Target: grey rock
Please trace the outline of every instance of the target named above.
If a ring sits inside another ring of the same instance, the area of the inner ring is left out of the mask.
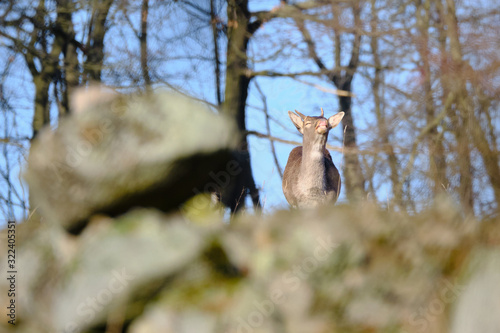
[[[500,331],[500,249],[493,249],[483,248],[473,252],[468,269],[466,281],[464,281],[459,291],[459,298],[452,317],[451,333],[473,333],[477,332],[488,333],[496,333]]]
[[[324,207],[320,209],[285,211],[263,216],[239,215],[229,225],[209,214],[210,223],[193,222],[183,212],[166,214],[155,209],[134,210],[115,218],[95,214],[79,235],[70,235],[58,224],[42,223],[19,242],[19,284],[17,332],[84,332],[124,331],[128,333],[161,332],[309,332],[313,333],[344,332],[458,333],[498,331],[498,282],[500,278],[500,225],[498,221],[482,222],[461,218],[458,210],[445,203],[413,216],[398,212],[381,211],[374,205]],[[5,322],[0,322],[0,332],[12,330]],[[7,290],[7,280],[1,279],[0,290]],[[7,301],[6,293],[0,293],[0,304]],[[31,221],[19,226],[19,232],[30,225]],[[5,262],[6,255],[0,251],[0,262]]]
[[[25,178],[29,185],[33,201],[48,221],[59,223],[69,230],[77,232],[82,229],[90,216],[99,212],[113,216],[126,212],[133,207],[154,207],[167,211],[177,207],[188,198],[204,190],[205,183],[213,181],[209,173],[224,169],[231,160],[230,151],[236,142],[234,126],[231,121],[212,112],[199,103],[177,95],[161,93],[148,96],[132,95],[108,95],[98,98],[95,91],[88,98],[92,100],[87,106],[80,106],[77,112],[62,120],[56,130],[44,129],[33,142],[29,157]]]

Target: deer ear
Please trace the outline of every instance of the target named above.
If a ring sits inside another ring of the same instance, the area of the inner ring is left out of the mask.
[[[290,111],[288,111],[288,114],[293,123],[301,134],[303,134],[303,121],[300,116]]]
[[[331,128],[333,128],[337,126],[341,121],[343,118],[345,114],[343,111],[340,112],[332,116],[328,119],[328,122]]]

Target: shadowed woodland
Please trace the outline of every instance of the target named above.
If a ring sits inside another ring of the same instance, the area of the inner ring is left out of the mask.
[[[0,97],[2,122],[0,129],[0,209],[4,219],[21,221],[17,226],[18,270],[26,277],[19,281],[17,326],[1,321],[1,331],[96,332],[499,332],[500,322],[493,314],[500,311],[500,251],[500,161],[498,137],[500,133],[500,5],[494,1],[430,0],[389,1],[383,0],[251,1],[247,0],[7,1],[0,3]],[[343,188],[337,206],[306,210],[289,210],[280,186],[288,153],[303,141],[286,115],[289,109],[316,116],[322,106],[329,117],[341,110],[346,113],[336,131],[332,131],[327,146],[340,173]],[[8,302],[7,295],[0,294],[1,305]],[[492,312],[479,311],[488,303]]]

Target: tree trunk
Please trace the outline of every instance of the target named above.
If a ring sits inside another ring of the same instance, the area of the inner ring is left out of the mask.
[[[50,113],[49,96],[50,80],[46,76],[42,74],[38,74],[33,80],[35,85],[35,94],[34,113],[32,127],[32,140],[36,137],[38,133],[45,125],[50,124]]]
[[[345,112],[345,116],[342,120],[342,124],[344,129],[344,146],[347,152],[344,157],[344,179],[347,198],[351,203],[355,203],[365,199],[366,195],[365,186],[365,180],[357,152],[356,127],[355,127],[351,109],[352,103],[352,98],[349,94],[348,96],[338,96],[341,110]],[[332,77],[332,81],[338,89],[343,90],[348,92],[352,92],[352,82],[359,63],[361,36],[360,32],[355,30],[351,53],[351,57],[347,68],[343,73],[339,70],[340,66],[340,60],[342,51],[340,34],[334,28],[335,36],[335,60],[337,69]],[[360,4],[356,2],[352,4],[352,8],[354,19],[355,29],[361,29],[362,25],[360,16],[361,12]],[[337,13],[336,17],[340,17]]]
[[[402,198],[396,195],[396,188],[397,190],[399,180],[398,169],[399,162],[394,151],[393,145],[390,143],[389,136],[389,131],[387,127],[385,116],[382,106],[381,86],[383,83],[382,72],[382,66],[379,54],[378,39],[376,36],[376,32],[378,32],[378,15],[375,0],[372,0],[371,5],[371,28],[372,36],[370,42],[371,49],[374,61],[375,71],[372,88],[374,97],[375,115],[376,113],[378,132],[378,136],[383,147],[387,155],[387,161],[390,171],[389,177],[391,182],[395,204],[402,207]]]
[[[219,108],[222,103],[221,81],[220,62],[218,36],[219,32],[217,23],[218,19],[215,12],[215,7],[214,0],[210,0],[210,16],[212,28],[212,34],[214,49],[214,64],[215,69],[214,73],[215,75],[216,95],[217,105]]]
[[[60,116],[70,113],[70,99],[74,88],[78,87],[80,74],[79,69],[79,63],[76,46],[74,42],[75,36],[74,26],[72,20],[72,14],[75,10],[73,2],[70,0],[62,0],[58,2],[55,34],[57,38],[55,42],[61,45],[64,58],[61,70],[62,74],[60,78],[61,98]]]
[[[241,172],[233,177],[231,184],[222,192],[222,202],[234,212],[244,207],[244,201],[248,193],[251,197],[255,207],[260,206],[259,201],[259,194],[254,181],[251,168],[247,139],[245,135],[246,129],[245,120],[246,116],[245,111],[250,79],[247,75],[248,68],[247,61],[247,47],[251,33],[249,32],[250,16],[248,9],[248,1],[228,0],[227,12],[228,18],[228,30],[227,59],[225,97],[222,107],[222,112],[232,118],[235,122],[240,135],[239,148],[235,155],[235,160],[240,166]]]
[[[113,3],[113,0],[93,0],[92,16],[89,31],[88,42],[86,48],[88,53],[84,68],[90,80],[96,82],[100,82],[104,58],[104,39],[107,28],[106,24],[107,22],[107,18],[110,8]]]
[[[151,79],[149,74],[148,57],[148,46],[147,42],[148,26],[149,4],[149,0],[143,0],[141,10],[141,30],[139,38],[140,44],[140,59],[142,75],[146,91],[150,91],[151,87]]]
[[[355,203],[364,199],[366,195],[365,188],[365,181],[358,155],[355,151],[357,150],[356,130],[351,110],[352,100],[351,96],[339,96],[340,109],[346,113],[342,120],[342,124],[344,129],[344,146],[347,152],[344,157],[343,174],[344,172],[344,181],[347,197],[350,202]],[[347,78],[347,80],[342,84],[337,85],[337,88],[346,91],[351,92],[351,82],[352,78]]]
[[[471,159],[471,152],[469,136],[469,118],[472,114],[472,110],[468,110],[466,100],[468,93],[465,84],[465,78],[461,76],[463,67],[460,43],[459,44],[456,19],[454,8],[453,0],[445,0],[447,7],[446,9],[440,1],[435,2],[440,16],[441,22],[446,24],[446,30],[442,24],[440,30],[440,39],[442,56],[444,60],[442,79],[444,98],[451,94],[454,96],[453,103],[448,112],[456,141],[457,153],[458,160],[457,160],[460,179],[458,192],[460,197],[461,205],[467,215],[473,215],[474,199],[473,186],[472,182],[473,178],[473,169]],[[449,44],[450,52],[445,51],[447,44]],[[447,59],[449,54],[451,59]]]
[[[421,66],[423,78],[423,86],[425,105],[425,114],[427,124],[433,123],[435,119],[435,108],[433,100],[432,81],[431,71],[429,57],[429,34],[430,0],[425,0],[422,4],[422,0],[418,0],[417,9],[417,24],[420,34],[421,42],[416,44],[419,46],[419,51],[422,62]],[[446,160],[444,155],[443,138],[438,129],[438,124],[430,128],[427,135],[429,151],[429,177],[432,184],[432,194],[434,198],[440,194],[444,193],[446,187],[449,183],[446,176]]]

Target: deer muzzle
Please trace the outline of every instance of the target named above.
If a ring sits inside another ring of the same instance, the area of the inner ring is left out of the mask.
[[[323,134],[327,132],[328,130],[328,123],[327,119],[321,119],[320,121],[319,119],[316,125],[316,132],[320,134]]]

